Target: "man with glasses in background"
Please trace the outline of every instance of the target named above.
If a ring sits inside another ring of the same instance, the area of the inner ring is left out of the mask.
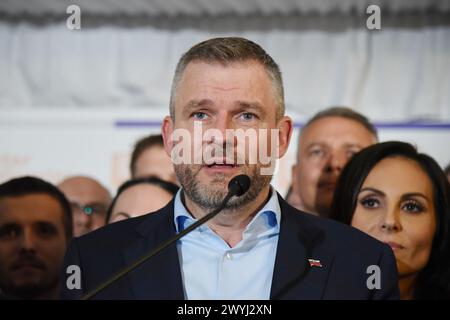
[[[111,202],[111,196],[108,190],[96,180],[85,176],[73,176],[65,179],[60,183],[58,184],[58,188],[63,192],[70,202],[73,214],[73,218],[74,236],[78,237],[105,225],[106,217],[106,212]]]

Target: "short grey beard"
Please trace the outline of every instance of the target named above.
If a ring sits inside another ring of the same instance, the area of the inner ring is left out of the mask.
[[[175,165],[174,170],[186,196],[192,200],[197,205],[203,209],[208,210],[212,210],[220,206],[227,193],[227,188],[220,190],[215,190],[210,187],[217,183],[221,185],[227,185],[228,181],[223,174],[217,174],[215,179],[208,185],[201,185],[196,179],[196,177],[200,171],[201,166],[198,166],[198,170],[194,172],[194,166],[180,165]],[[228,202],[224,209],[228,211],[234,211],[254,201],[264,188],[270,184],[272,176],[268,175],[262,175],[258,174],[260,170],[260,166],[255,166],[249,175],[251,182],[250,188],[243,196],[231,198]]]

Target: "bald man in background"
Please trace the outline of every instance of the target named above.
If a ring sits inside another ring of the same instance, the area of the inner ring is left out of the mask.
[[[78,237],[105,225],[106,221],[106,212],[112,200],[109,191],[101,184],[96,180],[92,178],[84,176],[73,176],[65,179],[60,183],[58,184],[58,188],[62,191],[69,201],[73,212],[73,218],[74,236]]]

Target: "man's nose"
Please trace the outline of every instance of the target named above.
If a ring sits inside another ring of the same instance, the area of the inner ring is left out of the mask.
[[[341,174],[340,173],[344,167],[347,161],[347,158],[342,153],[338,152],[331,152],[329,155],[326,168],[327,168],[327,172],[328,171],[336,172],[337,174]]]
[[[209,141],[219,145],[226,145],[226,144],[234,141],[233,129],[235,129],[232,120],[229,115],[225,114],[219,114],[215,120],[212,127],[208,128],[213,130],[210,130],[211,134],[209,134]]]
[[[36,246],[36,236],[32,229],[30,228],[26,228],[28,229],[24,229],[21,239],[21,248],[27,251],[31,251],[35,250]]]
[[[75,214],[75,223],[89,229],[92,223],[92,217],[84,212],[82,209],[79,209]]]

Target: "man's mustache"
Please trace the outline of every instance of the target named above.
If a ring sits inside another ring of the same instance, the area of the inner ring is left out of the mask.
[[[39,258],[34,254],[22,254],[12,263],[11,267],[14,271],[15,270],[25,267],[32,267],[40,269],[46,269],[46,263]]]

